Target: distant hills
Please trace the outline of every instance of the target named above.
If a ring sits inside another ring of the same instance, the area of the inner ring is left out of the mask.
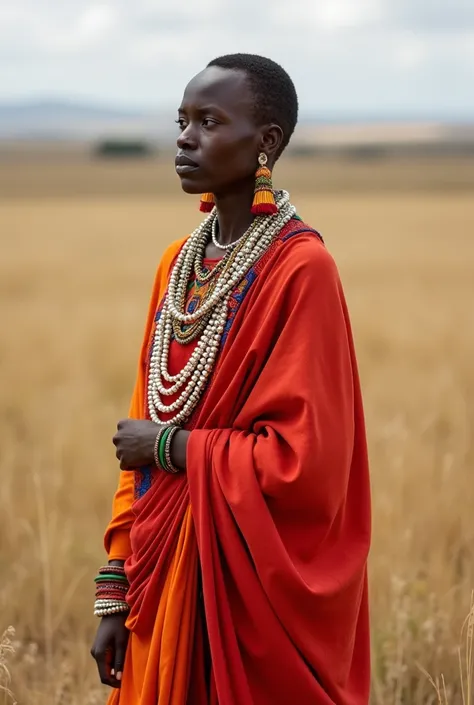
[[[163,112],[143,112],[76,103],[47,100],[12,104],[0,104],[0,139],[42,139],[53,140],[58,139],[79,140],[99,138],[103,136],[117,135],[130,137],[138,135],[151,139],[159,139],[175,134],[174,114]]]
[[[60,100],[40,100],[13,104],[0,103],[0,141],[67,141],[88,142],[105,138],[141,139],[161,143],[173,143],[177,133],[174,110],[139,111]],[[327,147],[334,145],[349,145],[382,143],[399,144],[474,144],[474,120],[462,122],[442,117],[426,119],[403,117],[396,119],[379,116],[347,116],[343,118],[313,119],[309,116],[303,116],[292,141],[293,146],[308,145]]]

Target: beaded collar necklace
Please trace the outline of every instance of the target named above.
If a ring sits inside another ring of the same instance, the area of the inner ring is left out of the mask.
[[[296,210],[289,200],[289,193],[279,190],[275,195],[278,212],[271,215],[257,216],[245,234],[230,247],[224,246],[226,251],[222,260],[209,272],[203,270],[202,263],[206,246],[211,238],[217,217],[215,209],[192,234],[181,249],[171,273],[167,292],[154,336],[148,379],[147,399],[150,418],[157,423],[161,423],[160,414],[172,414],[169,424],[181,425],[187,421],[198,404],[213,370],[228,314],[228,303],[233,291],[249,269],[255,264],[285,225],[294,217]],[[195,349],[186,365],[175,375],[170,374],[168,366],[169,352],[173,333],[178,343],[185,344],[199,338]],[[186,304],[188,284],[193,270],[202,280],[211,282],[205,297],[194,311],[186,313]],[[166,403],[168,397],[180,393],[174,403]],[[172,386],[165,388],[164,381]]]

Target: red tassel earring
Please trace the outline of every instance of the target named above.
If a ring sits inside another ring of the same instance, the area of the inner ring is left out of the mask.
[[[258,161],[260,165],[256,173],[256,177],[255,192],[251,212],[256,215],[261,215],[274,214],[278,212],[273,192],[272,177],[271,172],[266,165],[268,161],[266,154],[262,152],[259,156]]]
[[[215,204],[214,197],[213,193],[204,193],[201,197],[199,209],[203,212],[211,212],[213,209]]]

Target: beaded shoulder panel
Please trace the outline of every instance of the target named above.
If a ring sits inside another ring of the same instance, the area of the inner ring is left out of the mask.
[[[299,234],[306,233],[312,233],[323,241],[322,236],[315,230],[305,225],[297,215],[281,230],[279,235],[265,253],[247,273],[238,286],[232,294],[229,304],[229,311],[227,321],[221,341],[221,348],[225,343],[239,309],[246,296],[257,278],[276,249],[280,247],[291,238]]]
[[[304,224],[299,217],[295,216],[292,220],[287,223],[263,255],[247,273],[233,292],[229,301],[227,322],[221,340],[221,350],[225,344],[240,307],[252,286],[277,248],[281,247],[290,239],[300,234],[312,233],[322,241],[323,239],[319,232]],[[156,475],[156,468],[148,467],[135,472],[135,500],[143,497],[150,488]],[[206,294],[208,287],[208,283],[193,279],[188,286],[187,310],[192,311],[199,305],[200,301]],[[158,307],[155,318],[155,324],[160,320],[163,301],[161,301]],[[147,358],[147,364],[152,351],[153,337],[153,332]],[[147,410],[145,409],[146,418],[148,418]],[[148,379],[148,369],[146,377]]]

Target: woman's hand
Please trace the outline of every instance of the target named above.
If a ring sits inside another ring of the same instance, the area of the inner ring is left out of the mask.
[[[124,626],[128,615],[122,613],[118,614],[110,615],[102,617],[91,652],[91,653],[97,664],[101,681],[104,684],[114,688],[119,688],[124,666],[126,650],[129,636],[129,630]]]
[[[161,427],[153,422],[148,420],[125,419],[120,421],[117,426],[117,432],[113,438],[113,442],[116,447],[116,455],[120,463],[121,470],[132,470],[149,465],[154,465],[154,447],[157,435]]]

